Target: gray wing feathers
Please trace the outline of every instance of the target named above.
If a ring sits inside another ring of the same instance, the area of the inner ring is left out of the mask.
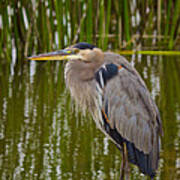
[[[108,101],[108,116],[110,120],[110,124],[111,128],[116,128],[123,138],[127,139],[129,141],[134,143],[135,147],[142,151],[146,154],[150,153],[154,148],[157,149],[158,140],[159,136],[158,131],[160,125],[157,121],[158,111],[157,113],[157,108],[155,104],[151,98],[149,93],[144,83],[136,71],[128,65],[130,69],[134,72],[132,73],[125,69],[121,70],[118,75],[110,81],[108,83],[106,87],[104,92],[105,102]]]

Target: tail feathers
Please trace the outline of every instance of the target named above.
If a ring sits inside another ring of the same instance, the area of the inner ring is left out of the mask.
[[[159,152],[159,140],[157,136],[155,137],[158,139],[154,139],[154,144],[151,152],[147,154],[135,147],[134,143],[131,142],[122,137],[116,129],[111,129],[107,122],[105,120],[105,127],[106,131],[117,143],[118,144],[122,146],[124,142],[125,143],[126,143],[128,154],[128,159],[130,163],[137,165],[142,173],[147,175],[151,177],[153,179],[156,173],[156,169],[158,168]]]
[[[128,141],[126,141],[126,143],[128,151],[128,160],[132,163],[138,166],[140,170],[142,173],[147,175],[151,177],[152,179],[155,176],[158,162],[158,158],[156,158],[156,162],[154,162],[154,157],[152,156],[154,156],[153,152],[151,152],[148,154],[146,154],[136,148],[133,143],[132,143]]]

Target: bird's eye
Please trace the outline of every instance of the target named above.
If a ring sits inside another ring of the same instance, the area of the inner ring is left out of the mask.
[[[79,49],[75,48],[74,51],[75,54],[79,53]]]
[[[83,61],[86,63],[91,63],[91,61],[85,60]]]

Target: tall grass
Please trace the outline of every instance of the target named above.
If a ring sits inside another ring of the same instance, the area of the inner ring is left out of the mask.
[[[85,41],[96,44],[103,49],[110,47],[118,49],[135,49],[140,47],[142,49],[159,49],[163,50],[174,49],[178,50],[180,45],[180,0],[151,1],[153,0],[144,1],[108,0],[87,1],[83,0],[42,0],[38,1],[30,0],[21,0],[17,1],[5,0],[0,1],[0,56],[5,58],[10,61],[12,48],[16,48],[17,52],[26,55],[31,54],[33,50],[37,51],[41,48],[41,51],[48,51],[52,49],[62,48],[67,45],[81,41]]]
[[[180,27],[179,23],[180,25],[180,1],[176,1],[174,5],[174,9],[172,21],[172,25],[170,33],[169,49],[172,49],[175,43],[175,38],[176,40],[177,36],[176,34],[178,33],[178,30],[180,34],[179,27]]]

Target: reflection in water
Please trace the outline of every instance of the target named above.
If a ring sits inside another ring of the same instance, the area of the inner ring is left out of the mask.
[[[1,69],[0,74],[0,175],[1,179],[73,179],[77,180],[82,179],[118,179],[120,172],[121,155],[113,143],[108,140],[95,126],[95,124],[88,113],[84,118],[80,111],[76,109],[64,84],[63,66],[60,62],[52,63],[41,63],[29,62],[22,65],[18,65],[13,61],[9,68],[0,62]],[[164,136],[162,142],[162,148],[160,166],[156,179],[179,179],[180,173],[180,90],[180,61],[180,57],[134,56],[132,57],[127,57],[135,66],[145,80],[148,87],[160,110],[163,122],[164,130]],[[131,172],[132,179],[146,179],[143,175],[139,175],[139,170],[132,165]]]

